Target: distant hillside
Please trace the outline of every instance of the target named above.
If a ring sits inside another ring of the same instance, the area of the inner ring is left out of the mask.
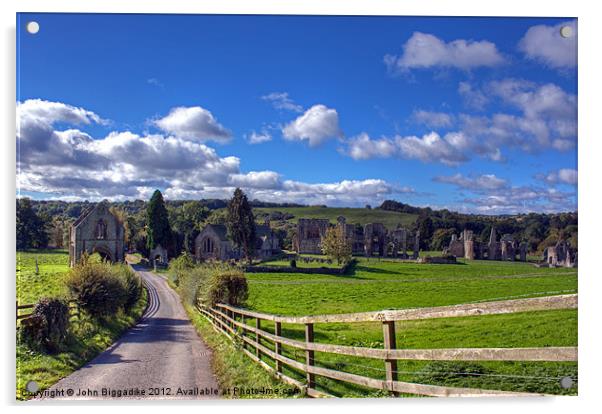
[[[270,214],[272,220],[277,220],[282,219],[278,213],[282,213],[284,219],[292,223],[296,223],[299,218],[318,218],[329,219],[331,223],[336,223],[337,217],[344,216],[349,224],[353,224],[382,223],[389,228],[396,228],[399,223],[405,227],[412,227],[415,223],[418,215],[378,209],[358,208],[339,208],[320,206],[313,206],[309,207],[287,207],[253,208],[257,220],[261,222]]]

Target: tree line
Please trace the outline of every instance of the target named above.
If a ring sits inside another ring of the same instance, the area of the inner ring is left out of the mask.
[[[252,207],[298,207],[302,205],[289,203],[280,204],[249,200],[240,189],[236,189],[231,200],[164,200],[160,191],[156,190],[149,201],[132,200],[109,203],[111,211],[123,224],[125,231],[125,243],[128,250],[141,252],[146,255],[158,244],[168,249],[171,256],[176,256],[183,252],[194,253],[194,239],[207,224],[224,224],[228,227],[229,237],[240,249],[243,256],[250,256],[254,247],[256,218],[253,214]],[[562,239],[568,240],[572,246],[577,247],[578,225],[578,212],[570,212],[549,214],[537,213],[510,215],[488,215],[466,214],[451,211],[417,207],[387,199],[377,209],[417,215],[417,218],[410,231],[420,230],[422,250],[442,251],[447,246],[453,234],[458,234],[465,229],[472,230],[477,241],[488,242],[491,229],[494,225],[499,236],[510,233],[517,241],[527,241],[530,252],[538,252]],[[18,198],[17,203],[17,249],[40,248],[67,248],[69,241],[69,227],[82,213],[96,204],[88,201],[72,202]],[[284,247],[289,247],[292,235],[285,230],[274,228]]]
[[[511,234],[516,241],[527,241],[530,252],[541,253],[546,247],[551,246],[561,239],[569,241],[573,247],[578,247],[578,212],[567,212],[547,214],[543,213],[530,213],[511,215],[490,215],[466,214],[450,211],[446,209],[436,210],[429,208],[414,207],[406,204],[391,200],[387,200],[381,204],[380,209],[418,215],[413,230],[419,230],[421,239],[421,249],[439,251],[448,246],[453,234],[457,235],[465,229],[471,230],[476,240],[485,243],[489,241],[491,228],[495,226],[498,238],[505,234]]]

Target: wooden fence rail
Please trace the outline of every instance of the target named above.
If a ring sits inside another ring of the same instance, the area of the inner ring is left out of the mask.
[[[577,361],[577,347],[571,347],[415,349],[396,349],[395,321],[502,314],[531,311],[577,308],[577,294],[563,295],[425,308],[358,313],[291,317],[254,312],[224,304],[207,307],[198,302],[197,308],[213,325],[215,329],[233,339],[237,338],[254,351],[250,351],[243,345],[243,352],[283,380],[304,390],[310,397],[327,397],[332,396],[316,389],[316,375],[365,387],[389,391],[394,394],[405,393],[430,396],[530,396],[541,394],[417,384],[398,380],[397,361],[402,360],[475,361]],[[337,323],[348,323],[363,322],[381,322],[383,330],[383,348],[369,348],[314,342],[314,323]],[[383,360],[386,379],[378,379],[322,367],[316,365],[315,352]],[[303,325],[305,329],[305,342],[282,336],[282,323]],[[283,355],[282,350],[283,345],[302,351],[306,361],[301,362]],[[283,365],[304,372],[305,383],[283,374]],[[274,334],[262,328],[262,321],[274,321]],[[262,355],[274,361],[275,368],[262,360]],[[261,339],[273,344],[273,350],[261,343]],[[254,326],[247,323],[249,319],[255,319]]]
[[[34,314],[32,312],[23,314],[19,312],[26,309],[33,309],[35,306],[35,304],[20,304],[16,301],[16,322],[30,317]],[[76,300],[69,300],[68,303],[69,309],[72,316],[79,314],[79,309],[76,304]]]

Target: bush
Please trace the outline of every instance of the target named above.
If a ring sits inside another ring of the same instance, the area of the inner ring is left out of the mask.
[[[69,324],[69,305],[65,300],[44,298],[39,301],[35,306],[31,317],[24,320],[20,329],[21,340],[31,348],[52,352],[59,351],[67,336]]]
[[[239,306],[244,304],[248,297],[248,286],[246,278],[242,270],[231,268],[227,270],[220,270],[212,272],[207,279],[205,283],[201,286],[200,297],[201,301],[207,305],[211,306],[221,302],[235,306]]]
[[[44,350],[44,346],[46,334],[48,327],[46,320],[42,315],[32,315],[32,316],[22,320],[19,332],[20,341],[32,349],[41,351]]]
[[[187,252],[183,252],[181,255],[174,259],[169,262],[169,273],[172,275],[174,284],[178,286],[182,278],[186,277],[186,273],[190,272],[194,267],[195,265],[193,257]]]
[[[127,312],[136,304],[140,298],[142,293],[142,283],[141,279],[129,266],[122,264],[117,264],[112,266],[111,270],[121,279],[125,289],[125,299],[124,308]]]
[[[100,263],[95,263],[90,261],[84,256],[78,264],[74,266],[70,272],[66,282],[68,288],[72,296],[77,302],[79,307],[85,310],[94,317],[105,317],[114,314],[128,302],[128,292],[123,280],[119,273],[114,271],[109,263],[104,262]]]
[[[204,284],[208,277],[212,267],[208,265],[203,265],[191,269],[186,272],[181,273],[178,279],[178,292],[181,297],[183,302],[189,305],[195,305],[200,288]]]

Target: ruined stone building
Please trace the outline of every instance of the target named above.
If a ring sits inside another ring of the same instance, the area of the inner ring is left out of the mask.
[[[242,254],[232,243],[227,236],[227,229],[225,225],[221,224],[209,224],[202,229],[195,239],[195,260],[200,261],[210,259],[221,260],[240,259]],[[274,232],[269,225],[256,225],[255,257],[262,259],[268,258],[276,255],[281,252],[279,240]]]
[[[508,234],[503,235],[498,242],[497,237],[497,231],[492,226],[488,243],[481,243],[474,239],[473,231],[465,229],[458,237],[453,234],[448,248],[444,250],[443,254],[474,260],[472,259],[514,261],[516,260],[523,261],[527,261],[527,242],[519,243],[513,240],[512,236]]]
[[[329,219],[309,219],[299,218],[297,225],[297,231],[293,239],[293,249],[299,253],[308,254],[320,254],[322,253],[320,244],[323,237],[324,237],[329,226]]]
[[[551,267],[568,267],[570,268],[577,267],[577,250],[571,247],[569,242],[561,240],[554,246],[552,246],[545,249],[543,255],[543,260],[545,264]]]
[[[385,257],[408,258],[407,249],[407,243],[408,231],[400,226],[390,232],[382,223],[369,223],[364,226],[347,223],[345,217],[339,216],[336,225],[340,227],[352,247],[352,254],[359,255]],[[330,225],[328,219],[299,219],[296,233],[293,240],[293,249],[299,253],[322,254],[320,243]],[[413,256],[418,257],[418,249]]]
[[[75,265],[79,260],[84,252],[91,254],[96,253],[100,254],[102,258],[114,262],[120,262],[124,260],[125,247],[124,242],[124,228],[122,223],[110,211],[107,202],[102,202],[88,209],[72,224],[69,230],[69,250],[70,266]]]
[[[366,256],[371,257],[376,253],[377,256],[381,257],[385,256],[387,244],[387,230],[383,224],[379,223],[370,223],[365,225],[364,230],[364,247]]]
[[[357,255],[364,253],[364,229],[361,225],[357,224],[346,224],[346,218],[342,216],[337,218],[337,225],[341,227],[344,235],[352,247],[352,254]]]

